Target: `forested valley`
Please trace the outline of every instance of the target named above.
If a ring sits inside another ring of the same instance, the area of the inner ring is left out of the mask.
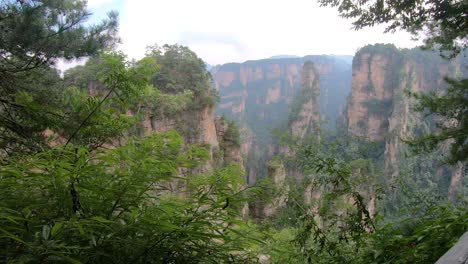
[[[119,15],[111,10],[107,19],[94,24],[87,21],[91,16],[85,0],[4,0],[0,7],[0,263],[451,263],[442,258],[468,230],[468,183],[467,179],[468,137],[468,37],[468,4],[464,1],[355,1],[319,0],[319,5],[337,8],[341,16],[354,20],[353,27],[358,30],[376,24],[385,24],[389,32],[396,30],[408,31],[424,41],[423,46],[410,49],[398,48],[392,44],[368,44],[351,56],[332,55],[283,56],[210,66],[186,45],[157,43],[148,47],[145,56],[137,61],[119,50]],[[84,58],[86,62],[61,72],[57,63]]]

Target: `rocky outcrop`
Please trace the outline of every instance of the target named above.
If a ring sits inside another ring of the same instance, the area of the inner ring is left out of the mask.
[[[450,61],[442,59],[437,53],[422,51],[418,49],[406,50],[399,50],[392,45],[379,45],[367,46],[358,51],[353,61],[353,74],[351,94],[348,99],[347,108],[345,112],[347,130],[350,134],[375,142],[382,142],[384,147],[383,157],[386,175],[393,178],[399,175],[406,161],[405,155],[407,148],[401,139],[407,139],[424,132],[434,130],[434,120],[424,119],[419,113],[414,110],[415,100],[407,95],[406,91],[417,92],[442,92],[445,88],[444,76],[461,76],[462,70],[459,59]],[[422,172],[435,169],[439,164],[440,160],[436,159],[419,163],[418,171]],[[453,184],[458,185],[462,168],[448,169]],[[455,186],[450,188],[456,190]]]
[[[156,102],[145,103],[138,107],[138,115],[142,116],[140,121],[136,126],[134,130],[130,131],[128,135],[134,135],[145,136],[155,132],[159,133],[174,130],[182,135],[185,144],[197,144],[206,148],[209,153],[209,160],[192,171],[181,172],[181,174],[194,173],[201,173],[234,163],[239,164],[243,169],[243,161],[238,140],[238,133],[235,135],[229,134],[234,124],[228,122],[222,117],[215,117],[214,111],[215,111],[214,105],[207,103],[201,104],[202,100],[210,97],[210,90],[207,94],[190,97],[185,107],[180,107],[173,111],[166,111]],[[106,91],[104,86],[97,81],[89,81],[87,87],[89,95],[98,96]],[[119,139],[115,139],[110,147],[126,144]],[[44,131],[44,136],[53,139],[51,131]],[[163,95],[168,98],[179,95],[167,93]],[[127,115],[133,116],[137,114],[129,109]],[[50,144],[58,144],[55,142],[60,142],[54,139]]]
[[[463,184],[463,179],[466,174],[466,167],[465,163],[461,162],[459,162],[452,168],[451,175],[451,179],[449,188],[448,193],[448,197],[450,201],[455,202],[458,200],[460,193],[460,189]]]
[[[320,117],[319,100],[320,91],[319,76],[314,67],[313,63],[307,60],[304,64],[301,75],[302,83],[302,90],[293,103],[289,117],[289,132],[292,137],[302,139],[310,134],[314,134],[318,135],[318,129],[321,121]]]
[[[372,58],[370,53],[365,53],[355,57],[353,67],[353,71],[352,88],[347,111],[348,131],[353,135],[366,137],[370,140],[382,140],[388,128],[388,118],[386,118],[389,113],[387,108],[391,107],[391,103],[395,89],[392,87],[384,87],[384,82],[387,75],[388,64],[394,64],[396,55],[384,56],[380,54],[375,54]],[[373,102],[372,109],[369,109]]]
[[[226,121],[224,117],[220,116],[215,118],[215,124],[217,139],[219,147],[219,153],[220,155],[217,160],[218,166],[226,166],[232,164],[237,164],[243,167],[243,160],[241,152],[240,143],[238,137],[238,132],[236,132],[237,128],[234,123]]]
[[[212,69],[212,73],[215,85],[218,89],[221,101],[218,107],[217,111],[238,122],[240,124],[242,152],[246,160],[246,166],[250,183],[255,182],[256,178],[266,177],[267,173],[266,166],[274,148],[271,130],[280,127],[287,127],[289,115],[294,99],[300,95],[303,83],[302,68],[306,61],[313,62],[315,69],[313,80],[317,80],[318,86],[321,90],[319,100],[320,104],[313,103],[304,105],[304,109],[301,120],[293,124],[294,129],[298,134],[305,123],[309,123],[306,111],[312,111],[314,118],[318,117],[317,110],[333,125],[338,115],[340,109],[345,107],[345,97],[349,90],[351,79],[351,66],[348,61],[340,57],[330,56],[307,56],[302,58],[292,58],[270,59],[254,61],[248,61],[244,63],[231,63],[218,66]],[[320,105],[320,109],[314,107]],[[315,79],[316,75],[321,77]]]
[[[213,107],[207,106],[200,109],[185,111],[172,116],[165,116],[155,115],[149,112],[144,117],[140,124],[141,130],[141,135],[147,135],[154,132],[165,132],[171,130],[175,130],[183,135],[186,144],[198,144],[204,146],[209,150],[210,156],[210,160],[199,168],[198,172],[204,172],[233,163],[237,164],[243,167],[243,160],[240,145],[234,137],[239,135],[228,135],[234,124],[230,124],[222,117],[215,117]]]
[[[269,187],[265,188],[264,192],[268,192],[267,197],[269,199],[254,202],[250,203],[249,210],[252,216],[257,217],[255,218],[263,219],[274,216],[278,209],[285,206],[288,200],[289,192],[289,187],[286,182],[286,171],[284,166],[281,162],[273,161],[268,164],[267,169],[267,176]]]
[[[182,136],[184,149],[193,143],[208,150],[207,161],[194,168],[179,170],[179,176],[188,176],[213,170],[234,163],[244,167],[238,140],[239,133],[232,133],[234,125],[221,118],[215,119],[215,108],[217,97],[211,85],[212,78],[206,67],[205,63],[194,53],[187,48],[177,45],[164,45],[164,47],[154,47],[151,53],[140,62],[133,63],[122,83],[126,89],[134,85],[143,85],[143,80],[149,84],[137,92],[143,96],[136,101],[136,94],[131,94],[126,102],[127,109],[125,114],[134,118],[129,118],[135,125],[125,131],[123,135],[116,136],[105,147],[111,148],[118,146],[125,145],[127,137],[142,136],[158,132],[176,131]],[[119,91],[109,91],[109,87],[97,78],[98,73],[107,68],[102,58],[90,58],[84,66],[79,66],[65,74],[64,82],[71,87],[78,87],[93,97],[117,98],[122,99]],[[61,144],[62,139],[58,138],[50,131],[44,131],[44,137],[51,140],[51,144]],[[223,78],[227,83],[236,77],[231,74],[227,73]],[[140,69],[145,72],[136,74]],[[154,69],[149,70],[150,64]],[[118,110],[114,114],[119,114]]]
[[[288,137],[289,137],[300,144],[308,137],[313,136],[318,140],[320,137],[320,127],[321,121],[319,97],[320,93],[320,77],[312,62],[306,61],[301,72],[302,88],[299,94],[294,99],[291,105],[288,120]],[[281,144],[275,148],[274,154],[278,156],[278,154],[286,159],[293,159],[296,154],[296,150],[289,147],[289,146]],[[300,168],[294,165],[288,165],[286,168],[287,175],[296,179],[302,179],[304,176]]]
[[[289,187],[286,183],[286,174],[285,169],[283,164],[279,163],[271,163],[268,167],[268,176],[271,181],[273,185],[277,187],[277,192],[274,198],[272,198],[271,202],[265,205],[263,209],[263,213],[264,217],[270,217],[274,215],[278,209],[285,206],[288,198]]]
[[[288,119],[288,127],[287,134],[292,138],[299,141],[304,140],[307,136],[314,135],[318,136],[320,123],[319,96],[320,92],[319,77],[314,65],[311,61],[306,61],[303,66],[300,74],[301,78],[301,88],[300,93],[296,96],[291,104],[291,109]],[[274,160],[265,160],[267,170],[266,177],[272,185],[271,189],[273,190],[270,196],[271,201],[251,204],[251,210],[255,216],[261,218],[266,218],[274,216],[278,209],[285,206],[288,199],[290,188],[286,181],[286,177],[293,177],[297,180],[302,180],[304,175],[297,167],[291,166],[287,166],[280,160],[276,159]],[[288,158],[294,158],[295,150],[286,146],[274,145],[270,145],[267,151],[267,157],[271,157],[278,155]],[[316,193],[309,188],[305,191],[306,203],[311,204]]]

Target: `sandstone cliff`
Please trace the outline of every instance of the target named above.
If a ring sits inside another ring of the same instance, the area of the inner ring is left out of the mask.
[[[216,159],[219,158],[216,154],[219,150],[220,144],[223,140],[222,135],[219,135],[215,123],[215,119],[213,107],[207,106],[200,109],[195,110],[184,111],[173,116],[167,116],[155,115],[150,112],[146,113],[140,125],[141,129],[140,135],[147,135],[154,132],[165,132],[171,130],[175,130],[184,136],[185,143],[190,144],[198,144],[206,146],[210,154],[210,161],[203,165],[201,171],[207,171],[217,167],[215,166],[221,162]]]
[[[347,131],[352,135],[365,138],[374,142],[382,142],[384,147],[384,155],[383,160],[387,177],[394,178],[401,174],[404,169],[411,169],[410,174],[423,173],[436,170],[441,161],[436,157],[423,161],[410,160],[406,158],[407,148],[401,139],[407,139],[422,132],[434,129],[434,120],[425,119],[413,109],[415,101],[407,95],[404,91],[421,92],[435,91],[440,93],[445,89],[444,76],[461,76],[463,68],[459,59],[452,61],[444,60],[437,54],[416,49],[410,50],[399,50],[391,45],[374,45],[362,48],[354,57],[352,87],[345,113]],[[459,166],[454,169],[445,169],[445,175],[439,170],[439,177],[436,181],[447,188],[449,180],[460,182],[464,169]],[[453,192],[456,188],[452,186],[448,192]],[[409,162],[416,163],[410,166]]]
[[[328,119],[331,126],[335,123],[339,112],[345,105],[345,98],[349,90],[351,79],[351,66],[346,60],[339,57],[327,56],[308,56],[301,58],[290,58],[270,59],[255,61],[248,61],[244,63],[231,63],[215,67],[212,71],[215,84],[219,92],[221,101],[216,111],[240,123],[242,152],[246,158],[246,166],[251,184],[258,178],[267,176],[266,163],[275,151],[270,130],[281,127],[288,127],[289,114],[295,97],[300,96],[303,80],[301,75],[304,62],[309,61],[313,62],[316,70],[315,75],[319,76],[320,98],[319,96],[320,113],[322,117]],[[296,134],[300,126],[300,122],[310,122],[303,118],[293,125]],[[310,109],[314,116],[318,117],[316,109]],[[305,108],[314,106],[304,104]],[[303,110],[303,115],[308,111]]]
[[[320,92],[319,75],[311,61],[306,61],[302,67],[300,72],[301,84],[301,89],[291,103],[287,127],[285,134],[289,137],[300,142],[308,136],[314,135],[318,137],[319,133],[320,121],[319,96]],[[299,168],[286,164],[281,159],[270,160],[274,155],[278,155],[287,159],[294,158],[296,151],[288,146],[284,146],[275,142],[269,146],[268,153],[264,155],[265,160],[261,165],[266,167],[266,177],[272,185],[266,188],[274,190],[270,196],[271,200],[267,202],[253,203],[249,206],[253,215],[260,218],[271,217],[276,213],[278,209],[286,205],[289,195],[289,191],[290,187],[286,181],[286,177],[292,177],[300,182],[304,176]]]
[[[258,201],[254,201],[249,204],[249,211],[253,217],[257,218],[262,219],[274,216],[278,209],[285,206],[288,200],[289,194],[289,187],[286,182],[286,173],[285,168],[282,162],[272,161],[267,166],[267,171],[268,186],[264,187],[265,194],[267,199],[263,198]]]
[[[105,147],[111,147],[125,144],[125,136],[145,136],[155,132],[163,132],[174,130],[183,136],[184,144],[197,144],[206,148],[209,154],[209,160],[192,171],[188,172],[181,172],[181,174],[206,172],[232,163],[239,164],[243,169],[243,160],[240,152],[239,133],[232,134],[235,124],[220,117],[215,118],[215,97],[209,83],[209,74],[203,67],[198,74],[204,76],[197,89],[191,88],[173,91],[166,87],[185,86],[176,82],[170,85],[163,82],[157,82],[153,85],[159,89],[152,88],[144,99],[128,111],[126,115],[135,116],[138,121],[135,127],[131,129],[122,137],[114,139],[111,145]],[[107,92],[106,87],[93,77],[86,79],[69,77],[70,84],[86,90],[90,95],[99,96]],[[79,76],[83,75],[83,71],[89,71],[88,67],[95,66],[88,64],[74,73]],[[199,76],[195,73],[182,73],[175,70],[171,74],[184,74],[185,78],[191,74]],[[45,137],[51,137],[52,131],[44,131]],[[51,144],[61,144],[60,138],[51,142]],[[178,78],[173,78],[178,82]]]
[[[289,132],[292,137],[302,139],[308,135],[313,134],[318,135],[321,118],[320,117],[320,110],[319,97],[320,93],[319,76],[312,62],[306,61],[304,64],[301,74],[302,85],[302,89],[294,101],[289,114],[289,118],[288,122]]]

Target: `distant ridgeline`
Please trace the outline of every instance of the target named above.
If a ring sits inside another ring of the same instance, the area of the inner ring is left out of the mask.
[[[266,171],[265,164],[273,154],[275,146],[272,145],[272,129],[282,128],[286,129],[291,117],[290,112],[301,93],[302,87],[302,70],[304,62],[311,61],[319,76],[319,95],[320,115],[322,120],[326,121],[325,127],[331,128],[335,127],[336,122],[346,105],[346,97],[349,93],[351,86],[351,56],[321,56],[306,56],[301,58],[288,56],[278,56],[268,59],[238,63],[230,63],[215,67],[211,71],[216,87],[219,91],[220,102],[217,108],[217,114],[223,114],[238,122],[241,129],[241,140],[242,150],[247,159],[246,166],[250,183],[254,182],[257,178],[265,176]]]
[[[438,192],[453,198],[464,188],[462,180],[467,171],[463,163],[452,167],[440,166],[446,150],[442,149],[435,153],[421,157],[411,156],[405,143],[401,141],[436,129],[433,118],[424,118],[414,110],[415,100],[407,95],[407,91],[417,92],[442,91],[448,87],[444,81],[445,76],[458,77],[467,76],[468,59],[464,55],[452,60],[446,60],[440,57],[439,53],[414,49],[397,49],[394,45],[378,44],[363,47],[353,56],[309,56],[298,58],[283,56],[262,60],[226,64],[212,68],[213,79],[220,96],[220,101],[216,111],[238,122],[241,130],[241,149],[246,161],[246,166],[250,184],[267,175],[267,164],[279,151],[271,130],[276,129],[291,136],[303,138],[318,128],[338,131],[343,135],[374,143],[381,147],[374,155],[377,159],[382,181],[391,184],[401,175],[413,175],[411,181],[419,186],[435,184]],[[307,84],[307,79],[317,83]],[[436,175],[429,178],[422,175]]]

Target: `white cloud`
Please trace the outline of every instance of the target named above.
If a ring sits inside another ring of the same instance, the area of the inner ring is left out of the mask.
[[[59,70],[61,75],[63,76],[64,73],[69,69],[75,67],[79,65],[83,65],[86,63],[87,59],[88,58],[82,58],[77,60],[75,59],[71,60],[59,59],[55,62],[54,67]]]
[[[164,0],[153,1],[147,0],[125,0],[121,12],[121,27],[120,32],[123,42],[120,48],[132,58],[141,58],[144,54],[146,46],[156,43],[160,45],[167,43],[180,43],[188,46],[210,64],[214,64],[263,58],[279,54],[293,54],[297,55],[320,54],[354,54],[357,49],[367,44],[378,43],[393,43],[400,47],[411,47],[416,46],[409,34],[402,32],[394,34],[383,34],[383,27],[379,27],[355,31],[351,29],[351,21],[339,18],[336,9],[318,7],[314,0],[293,0],[289,1],[269,0],[243,0],[231,1],[209,0]]]

